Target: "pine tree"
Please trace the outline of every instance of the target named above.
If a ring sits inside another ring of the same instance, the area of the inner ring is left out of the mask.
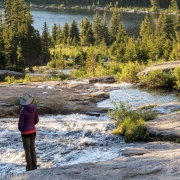
[[[51,39],[50,36],[47,24],[48,23],[44,22],[42,35],[41,38],[42,48],[43,62],[46,63],[50,60],[50,51],[49,53],[50,43],[51,42],[50,39]]]
[[[152,9],[152,11],[158,11],[160,6],[159,1],[160,0],[150,0],[151,5]]]
[[[135,40],[131,37],[128,39],[128,41],[125,48],[124,59],[126,62],[131,61],[136,61],[137,59],[137,53]]]
[[[109,31],[112,37],[112,41],[115,41],[115,37],[116,37],[118,31],[119,25],[121,22],[120,13],[118,9],[116,8],[114,8],[111,19],[110,20],[110,24]]]
[[[4,51],[4,55],[6,63],[5,68],[14,70],[23,71],[26,65],[27,66],[31,65],[33,61],[38,58],[39,54],[36,52],[36,48],[34,48],[34,44],[30,42],[34,39],[35,31],[34,27],[32,26],[33,22],[32,15],[31,15],[29,6],[22,0],[12,0],[14,1],[5,0],[4,2],[5,8],[4,13],[4,19],[3,28],[2,35],[3,33]]]
[[[60,25],[60,23],[57,28],[57,32],[56,30],[57,35],[56,39],[57,43],[58,44],[62,42],[62,33]]]
[[[173,21],[169,15],[167,14],[161,13],[158,19],[158,23],[155,31],[155,36],[161,38],[165,39],[169,39],[172,40],[174,36],[174,25]]]
[[[69,36],[69,26],[67,22],[66,21],[62,30],[62,41],[66,44],[67,44]]]
[[[69,36],[71,39],[71,44],[74,40],[74,44],[78,43],[80,40],[79,33],[79,29],[77,24],[75,20],[73,20],[70,27],[69,28]]]
[[[106,14],[104,11],[102,24],[101,27],[102,25],[102,30],[103,38],[108,46],[109,44],[110,46],[111,40],[111,39],[109,31],[107,25],[107,21]]]
[[[146,15],[143,21],[140,26],[140,34],[142,38],[142,39],[145,43],[148,39],[152,39],[153,33],[153,32],[150,21],[148,17],[148,15]]]
[[[173,40],[173,47],[172,51],[170,55],[170,59],[172,60],[176,60],[180,59],[180,24],[178,23],[175,27],[175,38]]]
[[[169,59],[168,55],[169,55],[172,49],[173,43],[172,43],[175,36],[174,28],[174,24],[172,19],[166,14],[160,14],[159,19],[158,17],[158,22],[157,26],[155,30],[155,38],[154,43],[156,43],[157,47],[159,53],[158,58],[165,58],[167,60]]]
[[[95,41],[95,42],[97,45],[100,44],[103,38],[102,30],[101,21],[98,13],[97,11],[94,17],[93,24],[93,30]]]
[[[178,13],[179,12],[178,3],[177,5],[177,0],[171,0],[170,2],[170,6],[169,7],[170,11]]]
[[[87,17],[81,21],[80,26],[81,30],[80,28],[80,37],[81,45],[85,45],[89,46],[91,44],[93,45],[95,41],[94,34],[92,29],[92,25]]]
[[[52,44],[55,45],[57,41],[57,32],[58,28],[55,23],[52,28]]]

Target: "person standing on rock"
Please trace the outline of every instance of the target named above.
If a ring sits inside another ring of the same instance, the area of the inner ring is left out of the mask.
[[[25,93],[22,98],[21,97],[19,103],[23,106],[21,110],[19,115],[18,128],[21,133],[22,140],[25,153],[25,157],[27,165],[26,166],[26,171],[34,170],[37,169],[37,163],[35,147],[36,131],[35,125],[39,122],[39,118],[36,106],[32,104],[34,98],[30,95],[26,93]]]

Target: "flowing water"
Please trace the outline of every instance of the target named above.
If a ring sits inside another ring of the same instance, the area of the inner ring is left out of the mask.
[[[41,164],[40,168],[47,168],[82,163],[103,161],[115,158],[121,155],[120,150],[125,148],[129,148],[133,146],[133,143],[129,144],[125,143],[122,137],[110,134],[111,130],[115,127],[113,123],[107,114],[103,114],[99,117],[77,114],[73,114],[71,115],[48,115],[40,116],[40,121],[37,127],[36,149],[37,153],[38,164]],[[18,118],[0,118],[0,168],[1,176],[11,173],[16,174],[25,172],[25,157],[20,134],[17,128]],[[165,90],[153,91],[145,89],[139,89],[135,86],[127,84],[114,85],[119,88],[110,92],[110,98],[97,104],[98,106],[105,107],[111,107],[111,100],[118,102],[121,101],[129,101],[130,105],[137,106],[147,103],[178,101],[178,95],[174,92]]]

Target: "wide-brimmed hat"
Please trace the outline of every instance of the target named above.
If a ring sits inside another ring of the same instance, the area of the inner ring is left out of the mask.
[[[24,106],[26,105],[30,105],[33,101],[34,98],[30,95],[26,93],[24,95],[23,93],[22,99],[21,97],[19,103]]]

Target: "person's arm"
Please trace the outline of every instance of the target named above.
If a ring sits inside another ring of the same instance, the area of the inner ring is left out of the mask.
[[[24,124],[24,119],[23,110],[21,110],[20,113],[19,118],[18,127],[19,131],[22,131]]]
[[[35,126],[39,121],[39,117],[37,109],[36,110],[34,121]]]

